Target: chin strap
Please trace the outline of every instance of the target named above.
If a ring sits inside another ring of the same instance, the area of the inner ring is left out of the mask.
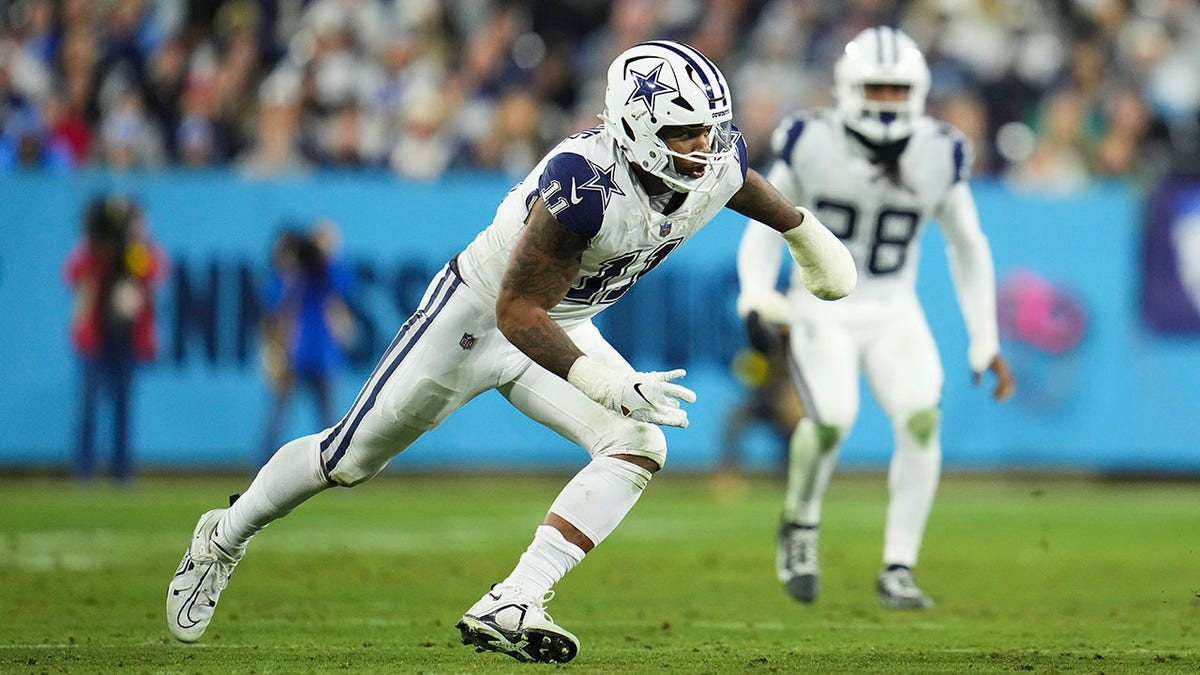
[[[879,143],[871,140],[864,135],[848,126],[845,126],[846,131],[868,150],[871,163],[888,165],[896,163],[909,143],[911,136],[887,143]]]

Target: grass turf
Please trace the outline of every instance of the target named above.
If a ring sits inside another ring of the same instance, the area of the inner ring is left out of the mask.
[[[822,539],[823,595],[814,606],[798,605],[774,581],[774,532],[782,487],[777,479],[753,479],[736,486],[706,477],[660,474],[623,526],[559,585],[549,611],[582,640],[580,656],[563,667],[526,664],[462,647],[453,625],[463,610],[510,570],[564,480],[560,477],[464,476],[384,476],[352,490],[327,491],[260,534],[234,576],[207,635],[196,645],[177,644],[166,631],[163,594],[198,516],[247,484],[241,477],[147,478],[126,489],[42,479],[0,479],[0,672],[523,672],[561,669],[581,673],[644,672],[729,673],[813,672],[934,673],[988,672],[1147,673],[1200,672],[1200,511],[1196,484],[1103,482],[1073,479],[948,477],[942,482],[917,577],[939,604],[925,613],[888,612],[877,608],[874,592],[885,507],[885,482],[880,475],[838,475],[827,499]]]

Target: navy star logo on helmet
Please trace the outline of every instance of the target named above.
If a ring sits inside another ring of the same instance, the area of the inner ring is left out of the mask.
[[[646,74],[637,72],[631,68],[630,73],[635,81],[635,87],[625,104],[629,104],[636,100],[641,100],[649,112],[653,112],[653,104],[656,97],[663,94],[678,93],[678,89],[666,83],[661,81],[662,71],[665,64],[660,62],[653,70]]]
[[[593,173],[593,177],[579,186],[578,190],[590,190],[600,192],[604,209],[606,209],[613,194],[626,195],[616,183],[615,172],[615,163],[605,168],[601,167],[590,160],[586,160]]]

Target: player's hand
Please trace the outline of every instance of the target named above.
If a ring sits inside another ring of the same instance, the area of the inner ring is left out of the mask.
[[[747,319],[752,312],[756,312],[762,320],[781,325],[788,325],[792,322],[794,311],[792,305],[784,294],[772,288],[759,290],[742,290],[737,299],[737,312],[740,318]]]
[[[745,317],[745,325],[748,341],[752,349],[763,354],[770,354],[783,344],[786,328],[782,325],[765,320],[757,311],[752,311]]]
[[[572,365],[567,380],[586,395],[602,405],[623,415],[640,421],[665,426],[688,427],[687,412],[681,408],[681,402],[692,403],[697,399],[694,391],[673,382],[687,374],[683,368],[665,372],[632,372],[626,373],[614,370],[584,355]]]
[[[1015,380],[1006,361],[1001,355],[997,353],[990,362],[988,368],[995,376],[996,381],[992,393],[993,399],[998,402],[1006,401],[1015,392]],[[979,385],[982,380],[982,373],[974,372],[972,380],[974,385]]]
[[[744,290],[739,294],[737,301],[738,315],[744,319],[748,340],[752,348],[764,354],[775,350],[782,342],[782,328],[790,325],[793,319],[793,308],[785,295],[774,289]]]

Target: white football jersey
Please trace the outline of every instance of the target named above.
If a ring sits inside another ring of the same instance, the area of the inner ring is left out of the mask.
[[[989,245],[980,227],[978,214],[967,180],[973,152],[968,139],[952,127],[925,116],[915,119],[914,132],[898,156],[898,171],[889,176],[885,166],[871,162],[866,147],[848,131],[832,110],[787,119],[776,131],[771,142],[777,158],[767,178],[789,199],[812,209],[824,225],[841,238],[853,256],[858,272],[858,286],[850,295],[835,302],[822,301],[809,294],[800,281],[794,266],[788,296],[794,308],[792,320],[836,322],[848,327],[899,321],[899,314],[918,307],[915,288],[920,237],[927,220],[936,220],[946,241],[949,267],[970,339],[968,359],[974,371],[981,372],[999,351],[996,321],[994,269]],[[781,254],[779,244],[764,225],[751,221],[744,232],[738,255],[738,275],[743,294],[773,288]]]
[[[739,133],[736,137],[737,152],[718,170],[722,174],[715,188],[705,193],[675,193],[663,213],[655,210],[628,163],[604,129],[599,126],[568,137],[546,155],[522,182],[513,188],[500,204],[494,220],[457,258],[465,284],[494,302],[498,295],[504,269],[535,199],[540,196],[554,217],[567,228],[590,239],[577,280],[561,302],[549,312],[551,317],[564,325],[587,319],[622,296],[641,277],[663,261],[666,257],[712,219],[743,184],[747,168],[745,145]]]
[[[798,204],[807,205],[829,229],[841,239],[853,255],[859,275],[856,291],[838,303],[845,308],[887,293],[914,290],[917,275],[920,238],[926,223],[937,213],[953,186],[968,180],[973,150],[965,136],[950,126],[926,116],[916,119],[913,133],[899,160],[899,185],[886,175],[882,166],[870,162],[863,146],[848,133],[834,111],[823,111],[810,116],[798,116],[783,123],[775,132],[771,143],[779,160],[770,175],[771,181]],[[794,277],[792,288],[803,288]]]

